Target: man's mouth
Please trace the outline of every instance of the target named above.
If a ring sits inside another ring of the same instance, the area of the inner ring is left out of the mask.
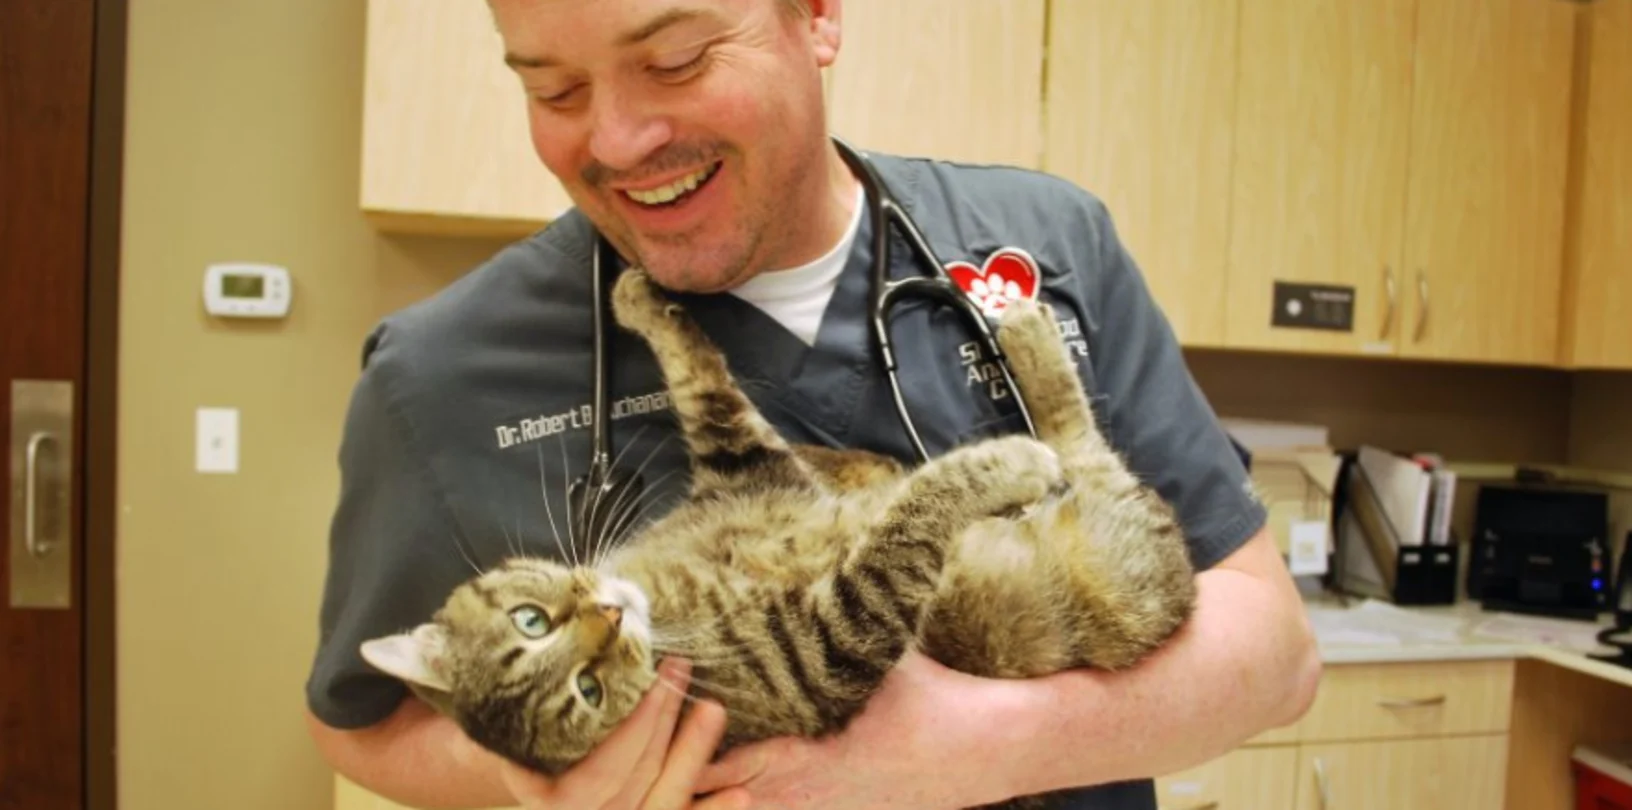
[[[631,200],[644,206],[653,207],[673,205],[683,200],[708,182],[720,168],[721,163],[715,163],[665,185],[646,190],[626,189],[622,193]]]

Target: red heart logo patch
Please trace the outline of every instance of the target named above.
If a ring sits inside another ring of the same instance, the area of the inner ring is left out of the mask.
[[[958,261],[947,264],[946,269],[953,280],[977,305],[988,318],[998,318],[1011,301],[1025,298],[1036,299],[1039,287],[1040,275],[1036,262],[1027,252],[1018,248],[1004,247],[989,255],[981,267],[968,262]]]

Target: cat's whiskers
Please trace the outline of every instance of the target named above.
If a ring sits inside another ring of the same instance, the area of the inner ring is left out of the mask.
[[[563,430],[559,435],[562,454],[563,474],[563,490],[564,502],[570,507],[572,499],[570,487],[571,473],[564,438],[565,434]],[[568,537],[567,548],[570,553],[570,561],[573,566],[579,566],[577,550],[577,540],[573,517],[570,512],[566,521],[568,528]]]
[[[613,504],[609,507],[611,514],[615,516],[620,505],[636,487],[639,474],[669,439],[665,438],[654,447],[636,471],[635,475],[627,479],[621,491],[616,494]],[[619,451],[610,465],[616,470],[625,453],[638,442],[639,437],[651,423],[641,425],[632,438]],[[605,534],[599,537],[592,538],[591,567],[602,557]]]
[[[546,513],[556,545],[561,554],[561,559],[564,560],[569,556],[563,543],[559,529],[554,518],[547,487],[547,477],[542,457],[542,443],[536,445],[540,474],[541,499],[544,503]]]
[[[461,541],[459,533],[457,531],[450,533],[450,537],[461,556],[472,568],[478,577],[482,576],[485,573],[473,557],[474,548],[468,551],[465,546]]]
[[[597,545],[598,553],[591,563],[592,567],[599,565],[605,554],[623,544],[634,529],[640,528],[638,521],[648,515],[660,504],[668,503],[669,499],[635,500],[624,510],[623,514],[616,516],[606,530]],[[665,474],[654,481],[651,489],[655,489],[681,470],[676,469]]]

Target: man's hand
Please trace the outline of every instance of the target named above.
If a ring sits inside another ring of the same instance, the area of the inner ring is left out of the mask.
[[[817,741],[792,736],[772,739],[735,749],[704,772],[696,788],[705,793],[740,783],[754,810],[894,808],[917,810],[955,810],[1008,798],[1012,795],[992,775],[1000,771],[985,766],[993,759],[987,747],[1001,739],[1004,682],[973,678],[945,667],[920,653],[910,651],[886,678],[882,688],[844,732]]]
[[[464,756],[493,757],[504,785],[526,810],[747,810],[747,794],[726,781],[710,787],[720,792],[704,800],[694,800],[697,779],[718,745],[725,729],[725,713],[717,703],[700,701],[681,724],[678,720],[690,674],[689,663],[669,659],[660,664],[658,675],[673,687],[655,684],[637,707],[590,755],[556,778],[540,775],[481,750],[463,752]]]

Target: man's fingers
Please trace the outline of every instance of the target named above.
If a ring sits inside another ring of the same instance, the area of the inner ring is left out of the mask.
[[[764,771],[770,760],[769,743],[757,743],[731,751],[717,762],[703,769],[693,785],[694,793],[710,793],[747,782]]]
[[[682,724],[674,744],[670,749],[662,771],[648,796],[645,810],[669,810],[689,807],[694,794],[710,791],[697,786],[699,774],[708,763],[723,737],[726,725],[726,716],[722,707],[711,701],[698,701]]]
[[[668,689],[658,685],[648,690],[634,711],[580,762],[563,775],[559,784],[560,792],[570,806],[600,807],[617,795],[629,780],[631,772],[659,728],[658,724],[667,701]],[[667,675],[672,679],[676,674],[689,675],[689,661],[666,660],[659,666],[659,677]]]
[[[660,681],[651,687],[651,691],[661,693],[663,701],[655,723],[656,727],[639,759],[633,766],[618,794],[630,806],[639,805],[642,798],[649,794],[663,767],[664,760],[669,748],[689,683],[689,666],[679,666],[671,673],[659,672]]]

